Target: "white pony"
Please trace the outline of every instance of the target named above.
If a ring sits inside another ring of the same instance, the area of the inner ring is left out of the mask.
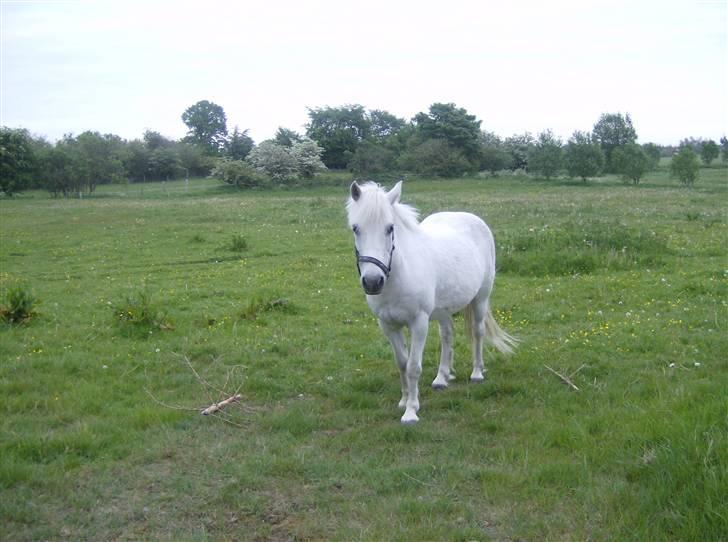
[[[495,278],[495,248],[492,233],[486,224],[474,214],[458,212],[435,213],[419,223],[416,209],[399,202],[402,188],[401,181],[388,192],[375,183],[358,184],[352,183],[347,207],[349,223],[354,234],[357,265],[368,305],[379,320],[380,327],[391,343],[400,372],[402,395],[399,407],[406,409],[400,421],[405,425],[418,422],[419,398],[418,382],[422,369],[422,358],[430,320],[439,321],[441,344],[441,358],[437,376],[432,383],[434,390],[445,389],[453,378],[453,314],[465,309],[466,329],[471,338],[473,357],[472,383],[485,380],[482,348],[484,339],[502,353],[511,353],[517,341],[501,329],[493,318],[489,305],[489,299]],[[403,330],[406,325],[410,331],[410,347],[408,351]]]

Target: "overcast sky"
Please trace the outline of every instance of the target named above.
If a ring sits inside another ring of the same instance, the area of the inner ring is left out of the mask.
[[[303,132],[308,108],[358,104],[409,119],[435,102],[453,102],[483,121],[481,127],[502,136],[550,129],[565,139],[575,130],[590,130],[602,112],[630,113],[640,141],[672,144],[687,136],[717,139],[728,132],[727,0],[711,1],[458,1],[369,0],[365,2],[285,0],[229,1],[1,1],[1,72],[0,123],[55,140],[64,134],[92,130],[134,139],[150,128],[176,140],[187,132],[180,115],[189,106],[205,98],[224,108],[230,128],[248,129],[256,143],[272,136],[279,126]]]

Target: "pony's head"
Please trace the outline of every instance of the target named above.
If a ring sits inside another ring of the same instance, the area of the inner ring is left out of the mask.
[[[388,192],[375,183],[367,183],[360,185],[354,181],[350,188],[350,198],[347,204],[348,220],[354,235],[357,264],[363,289],[369,295],[377,295],[381,293],[391,270],[392,258],[395,248],[395,225],[398,215],[396,206],[400,206],[399,202],[402,185],[401,181]]]

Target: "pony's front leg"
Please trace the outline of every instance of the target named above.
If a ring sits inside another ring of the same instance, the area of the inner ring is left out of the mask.
[[[422,369],[422,359],[429,326],[429,317],[426,313],[421,313],[409,324],[411,337],[410,351],[406,367],[407,395],[405,407],[405,412],[401,419],[402,424],[413,424],[419,421],[417,414],[419,407],[419,380]]]
[[[389,340],[395,357],[396,362],[400,372],[400,376],[402,395],[398,407],[404,409],[406,405],[407,397],[407,384],[406,371],[408,359],[408,354],[404,335],[402,327],[394,327],[380,321],[380,327]]]

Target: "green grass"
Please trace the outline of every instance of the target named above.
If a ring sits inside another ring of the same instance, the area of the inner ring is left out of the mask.
[[[239,192],[210,181],[101,187],[96,197],[56,201],[36,192],[0,202],[0,296],[18,285],[33,293],[35,316],[25,324],[0,323],[0,539],[483,540],[722,540],[728,530],[728,338],[727,182],[725,169],[703,169],[694,189],[684,189],[660,170],[633,187],[611,177],[588,183],[509,178],[405,182],[403,199],[426,214],[438,210],[469,210],[484,217],[495,233],[500,261],[493,306],[500,325],[523,340],[514,358],[490,358],[487,383],[469,386],[463,376],[445,393],[429,390],[439,356],[436,328],[432,327],[424,364],[421,421],[416,427],[399,426],[399,381],[390,350],[357,286],[351,241],[344,215],[347,179],[332,174],[331,186],[289,190]],[[163,406],[203,408],[239,385],[244,399],[217,418]],[[458,317],[455,356],[459,376],[469,374],[469,349]],[[543,365],[571,376],[579,391],[573,391]]]

